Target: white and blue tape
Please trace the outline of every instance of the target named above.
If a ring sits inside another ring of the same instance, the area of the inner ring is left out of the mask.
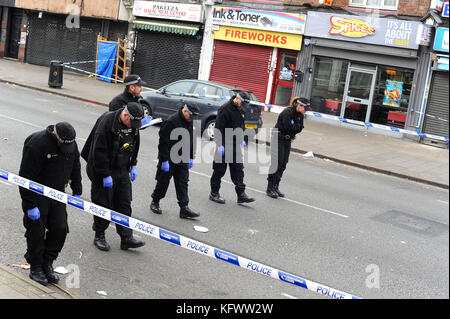
[[[0,168],[0,179],[40,194],[47,197],[76,208],[93,215],[121,225],[154,238],[165,241],[189,250],[254,272],[262,275],[268,277],[293,285],[336,299],[360,299],[360,297],[317,283],[263,264],[192,239],[122,214],[81,199],[56,190],[14,174]]]

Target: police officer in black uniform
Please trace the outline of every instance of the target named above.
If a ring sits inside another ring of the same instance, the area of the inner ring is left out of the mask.
[[[158,156],[159,160],[157,167],[156,179],[157,183],[152,195],[153,199],[150,206],[151,211],[160,215],[162,211],[159,205],[160,200],[165,197],[170,181],[173,176],[180,213],[180,218],[195,218],[201,216],[188,207],[189,201],[188,192],[189,170],[193,167],[194,153],[193,120],[196,119],[199,113],[199,109],[197,105],[193,103],[184,103],[177,112],[168,118],[161,127],[159,134]],[[180,147],[177,153],[172,152],[175,145]],[[175,139],[170,139],[173,132]]]
[[[91,201],[96,204],[131,217],[131,199],[132,190],[131,183],[137,176],[136,166],[140,143],[139,130],[144,113],[142,106],[135,102],[129,102],[125,107],[112,112],[106,112],[98,119],[83,148],[81,155],[87,162],[87,174],[92,183],[91,190]],[[94,245],[100,250],[107,251],[111,248],[105,238],[105,231],[109,225],[109,220],[94,216],[93,230],[95,231]],[[132,236],[132,230],[116,223],[116,230],[121,238],[120,249],[137,248],[143,246],[144,242],[137,240]]]
[[[244,168],[241,147],[241,145],[245,147],[249,137],[244,136],[245,125],[243,108],[249,105],[250,97],[247,92],[241,91],[234,96],[219,109],[215,127],[215,141],[217,145],[217,149],[213,166],[213,173],[210,182],[211,190],[209,199],[217,203],[225,204],[225,200],[220,196],[219,192],[221,184],[221,178],[225,175],[227,168],[227,164],[229,165],[231,178],[235,186],[235,190],[237,194],[237,200],[238,204],[254,202],[255,198],[249,198],[245,192],[244,175]],[[230,134],[236,129],[236,134]]]
[[[126,87],[124,91],[120,94],[113,98],[109,104],[109,111],[115,111],[126,106],[130,102],[138,102],[141,98],[141,94],[143,89],[142,87],[148,85],[137,75],[130,75],[125,78],[124,83]]]
[[[46,130],[34,133],[27,138],[24,143],[22,159],[20,166],[19,175],[30,180],[63,192],[69,182],[74,196],[79,197],[82,193],[80,155],[75,141],[76,133],[74,128],[68,122],[62,122],[48,126]],[[23,219],[23,223],[26,229],[27,250],[25,257],[30,266],[30,278],[44,285],[59,282],[59,277],[54,272],[52,264],[62,249],[68,232],[67,213],[65,204],[20,187],[19,189],[22,200],[22,208],[25,214]]]
[[[272,147],[271,150],[271,165],[268,177],[268,184],[266,193],[270,198],[286,197],[279,189],[279,184],[288,162],[291,148],[292,141],[296,138],[296,134],[300,133],[304,127],[303,125],[304,115],[310,104],[309,100],[305,98],[295,97],[291,101],[290,106],[283,110],[278,117],[272,137],[272,145],[278,145],[278,148]]]

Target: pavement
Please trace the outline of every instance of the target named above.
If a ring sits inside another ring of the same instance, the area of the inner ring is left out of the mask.
[[[312,152],[316,157],[411,180],[446,189],[449,189],[449,150],[422,144],[406,138],[400,138],[369,132],[363,129],[344,127],[337,123],[325,122],[318,119],[306,117],[305,128],[293,143],[292,147],[293,151],[300,153]],[[103,82],[87,76],[71,72],[64,71],[63,88],[57,89],[48,87],[48,80],[49,68],[19,62],[12,60],[0,59],[0,82],[46,92],[100,105],[105,107],[113,97],[123,91],[123,85]],[[65,298],[64,293],[60,294],[29,279],[26,272],[0,264],[0,299],[54,299]],[[263,112],[263,127],[273,127],[277,119],[278,114],[269,112]],[[262,142],[269,143],[269,138],[260,133],[257,138]]]

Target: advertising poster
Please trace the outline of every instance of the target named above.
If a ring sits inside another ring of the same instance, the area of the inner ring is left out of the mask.
[[[400,103],[402,95],[403,86],[403,82],[395,81],[391,80],[387,80],[384,95],[383,105],[391,106],[396,107],[400,107]]]

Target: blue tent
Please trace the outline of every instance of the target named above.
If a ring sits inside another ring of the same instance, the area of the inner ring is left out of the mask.
[[[97,60],[99,60],[97,63],[97,68],[96,73],[98,77],[102,80],[107,82],[111,82],[110,78],[111,78],[115,61],[117,49],[117,43],[107,42],[99,42],[98,45],[98,53]]]

